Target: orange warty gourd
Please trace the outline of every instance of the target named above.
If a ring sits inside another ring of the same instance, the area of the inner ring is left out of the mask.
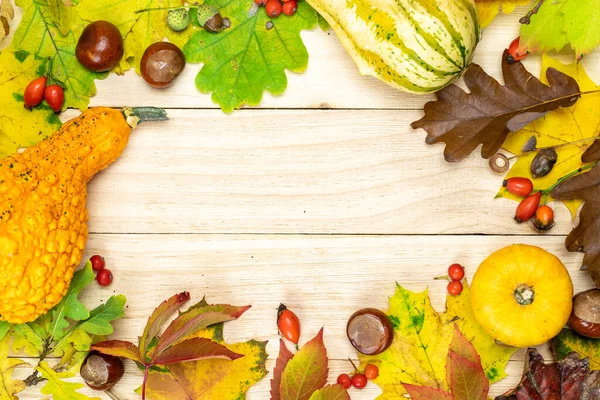
[[[19,154],[0,159],[0,319],[17,324],[32,321],[49,310],[61,300],[67,290],[74,272],[81,260],[88,234],[88,213],[86,208],[87,190],[86,185],[91,178],[118,158],[127,144],[131,129],[139,122],[167,119],[163,110],[151,108],[128,108],[121,111],[108,108],[94,108],[86,111],[80,116],[66,123],[59,131],[49,138]]]
[[[482,327],[495,339],[507,345],[518,347],[536,346],[546,342],[558,334],[567,323],[572,309],[573,286],[569,273],[561,261],[555,256],[539,247],[517,244],[495,251],[480,265],[474,276],[471,287],[471,304],[475,317]]]

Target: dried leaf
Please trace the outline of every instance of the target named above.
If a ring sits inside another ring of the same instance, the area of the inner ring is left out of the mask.
[[[290,360],[293,358],[293,354],[287,347],[282,339],[280,339],[280,346],[279,355],[276,362],[275,368],[273,372],[273,377],[271,380],[271,388],[270,392],[271,396],[271,400],[280,400],[280,390],[282,374]]]
[[[0,43],[10,34],[10,23],[14,18],[14,11],[11,0],[0,0]]]
[[[600,123],[600,93],[583,95],[573,107],[561,108],[550,113],[519,131],[509,135],[502,147],[512,153],[518,154],[526,141],[533,135],[537,138],[539,148],[552,147],[583,139],[590,139],[597,136]],[[558,160],[549,174],[542,178],[532,179],[535,187],[541,189],[550,187],[562,177],[582,166],[581,155],[594,142],[590,140],[556,149]],[[574,78],[579,85],[581,90],[587,92],[600,89],[589,77],[582,64],[563,65],[560,61],[544,55],[542,65],[542,77],[550,67],[558,70]],[[518,158],[517,162],[513,164],[505,179],[518,176],[531,177],[530,167],[537,153],[532,153]],[[573,218],[581,204],[581,200],[569,200],[564,202],[565,206],[571,211]],[[501,187],[498,195],[518,201],[523,200],[510,194],[505,188]],[[549,201],[555,200],[550,197]]]
[[[25,383],[21,380],[13,380],[12,376],[14,369],[18,366],[25,364],[25,362],[19,359],[8,357],[9,349],[10,337],[6,336],[4,339],[0,340],[0,399],[5,400],[18,400],[17,394],[25,389],[26,387]]]
[[[526,358],[525,367],[521,383],[515,388],[501,396],[496,397],[496,400],[518,400],[525,399],[548,400],[590,400],[598,397],[588,397],[591,395],[600,393],[598,389],[600,382],[600,375],[598,371],[590,372],[587,359],[580,359],[577,354],[572,353],[557,363],[545,364],[543,359],[536,349],[529,349]]]
[[[588,359],[590,368],[592,370],[600,370],[600,341],[584,337],[578,334],[574,331],[570,329],[563,329],[559,334],[550,341],[550,347],[555,359],[559,361],[565,359],[569,354],[573,352],[577,353],[580,357],[584,357]]]
[[[600,285],[600,163],[589,172],[574,177],[567,180],[556,187],[552,192],[552,196],[559,200],[567,200],[580,199],[585,201],[584,205],[581,210],[579,224],[571,232],[566,239],[565,243],[568,251],[573,252],[585,252],[581,269],[589,271],[597,286]]]
[[[190,300],[190,296],[189,292],[183,292],[173,296],[159,305],[152,313],[147,322],[143,333],[139,341],[139,349],[145,354],[149,343],[157,336],[162,327],[179,309],[185,303]]]
[[[460,161],[468,156],[482,143],[481,157],[489,158],[497,152],[504,142],[509,132],[518,130],[552,110],[573,105],[579,99],[580,93],[579,85],[573,78],[553,68],[547,70],[546,75],[550,85],[546,86],[526,70],[522,63],[518,62],[509,64],[504,52],[502,68],[505,87],[490,76],[477,64],[472,64],[464,75],[465,82],[471,93],[467,93],[455,85],[450,85],[436,93],[438,100],[425,104],[425,116],[420,120],[412,123],[413,128],[423,128],[428,132],[426,143],[431,144],[441,142],[447,143],[444,153],[446,161],[452,162]]]
[[[581,160],[585,163],[587,163],[592,162],[600,160],[600,140],[596,140],[586,151],[583,155]]]
[[[476,0],[477,9],[479,14],[479,20],[482,27],[488,26],[495,18],[501,9],[504,14],[508,14],[513,12],[517,6],[526,5],[532,0]]]
[[[531,136],[523,146],[521,150],[524,153],[531,152],[537,149],[537,137],[535,136]]]
[[[321,329],[318,335],[309,342],[305,344],[293,358],[288,363],[282,375],[280,389],[280,400],[308,400],[315,391],[324,387],[327,381],[328,371],[328,363],[327,352],[323,340],[323,329]]]
[[[309,400],[350,400],[350,397],[347,391],[340,385],[330,385],[318,390],[312,394]]]

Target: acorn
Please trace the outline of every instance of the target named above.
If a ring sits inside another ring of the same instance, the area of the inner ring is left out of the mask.
[[[573,307],[569,322],[570,327],[578,333],[583,336],[594,339],[600,339],[600,289],[592,289],[580,293],[574,296],[573,301]]]
[[[222,31],[226,28],[224,24],[222,16],[220,14],[218,9],[211,5],[203,4],[198,7],[197,12],[197,19],[199,24],[206,30],[213,33],[218,33]]]
[[[185,8],[181,8],[169,11],[167,18],[168,25],[173,31],[178,32],[185,30],[189,25],[191,21],[191,17],[189,11]]]
[[[552,148],[540,150],[532,162],[530,169],[531,173],[534,178],[540,178],[545,176],[549,174],[552,170],[557,161],[558,157],[557,152]]]

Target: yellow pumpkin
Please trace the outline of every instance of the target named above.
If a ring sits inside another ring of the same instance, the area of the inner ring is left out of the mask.
[[[495,339],[505,344],[516,347],[525,347],[536,346],[546,342],[558,334],[567,323],[572,308],[573,286],[569,273],[561,261],[554,255],[538,247],[528,245],[516,244],[492,253],[479,267],[473,279],[471,287],[471,304],[475,317],[482,327]]]

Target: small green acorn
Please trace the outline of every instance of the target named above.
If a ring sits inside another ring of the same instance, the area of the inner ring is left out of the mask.
[[[169,11],[168,15],[167,20],[169,26],[173,31],[178,32],[185,30],[189,25],[191,21],[190,14],[186,8],[180,8],[173,10]]]
[[[211,5],[203,4],[198,7],[197,18],[200,25],[206,30],[213,33],[218,33],[224,30],[225,28],[222,17],[220,14],[218,9]]]

